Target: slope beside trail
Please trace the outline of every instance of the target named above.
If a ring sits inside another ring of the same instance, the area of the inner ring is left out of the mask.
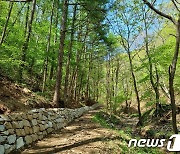
[[[63,129],[57,131],[41,141],[37,142],[35,145],[30,148],[23,151],[22,154],[55,154],[53,153],[59,154],[57,153],[64,154],[105,154],[122,153],[119,151],[121,151],[118,145],[120,144],[121,140],[121,139],[118,134],[114,131],[106,128],[104,128],[99,124],[93,121],[93,116],[100,110],[93,110],[85,114],[81,117],[77,119],[68,126]]]

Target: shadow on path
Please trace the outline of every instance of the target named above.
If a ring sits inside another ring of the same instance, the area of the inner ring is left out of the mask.
[[[97,154],[95,153],[109,154],[113,153],[112,150],[111,143],[112,143],[113,147],[116,144],[118,148],[118,143],[116,142],[120,142],[120,137],[113,131],[102,127],[97,123],[93,122],[92,118],[98,111],[99,110],[95,110],[89,112],[81,117],[77,119],[68,126],[61,130],[56,131],[55,133],[50,135],[46,138],[41,141],[37,142],[35,145],[30,148],[23,151],[22,154],[49,154],[58,153],[63,154],[61,153],[68,154]]]

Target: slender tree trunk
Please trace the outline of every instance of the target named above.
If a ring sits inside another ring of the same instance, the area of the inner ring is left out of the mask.
[[[30,4],[28,2],[27,7],[27,8],[25,20],[25,27],[24,32],[24,36],[25,38],[28,30],[28,26],[29,14],[30,8]]]
[[[89,53],[89,58],[88,56],[89,60],[88,71],[86,85],[86,97],[89,98],[90,98],[90,84],[91,86],[90,81],[90,76],[92,68],[92,53],[93,52]],[[92,44],[92,46],[93,46],[93,45]]]
[[[58,24],[59,12],[59,3],[60,2],[56,1],[56,10],[55,25],[56,29],[53,43],[54,45],[54,47],[57,43],[57,42],[58,34],[57,36],[58,30],[57,32],[58,28]],[[57,49],[53,48],[52,55],[53,53],[51,64],[50,72],[49,79],[51,80],[52,79],[54,75],[55,64],[54,60],[55,62],[55,50]]]
[[[157,117],[159,114],[161,117],[161,112],[162,108],[160,103],[160,99],[159,86],[159,76],[157,67],[155,65],[156,77],[156,82],[155,87],[154,91],[155,89],[156,99],[156,113]]]
[[[179,17],[176,27],[176,43],[174,55],[171,65],[169,67],[169,89],[171,102],[172,110],[172,121],[173,129],[175,134],[178,134],[176,115],[176,105],[175,100],[174,85],[174,80],[177,64],[178,57],[179,53],[180,43],[180,17]]]
[[[108,61],[106,63],[106,98],[107,106],[107,110],[110,110],[111,112],[111,93],[110,78],[110,70],[111,64],[110,66],[111,62],[110,64],[111,57],[109,53],[108,56]]]
[[[81,57],[83,50],[86,50],[86,46],[85,45],[86,41],[89,31],[88,27],[88,23],[87,22],[86,29],[86,30],[84,38],[82,42],[84,43],[82,47],[82,48],[77,50],[76,59],[76,64],[72,72],[71,81],[69,87],[69,93],[70,91],[69,96],[71,98],[73,98],[73,93],[76,93],[77,88],[78,78],[79,74],[78,76],[78,71],[80,64],[77,63],[80,63]],[[81,32],[82,28],[81,26],[79,30],[80,31],[77,38],[78,38],[79,41],[81,38],[81,34],[82,36]],[[75,95],[74,96],[75,98]]]
[[[64,47],[64,43],[66,35],[66,25],[67,21],[68,9],[68,0],[64,0],[63,8],[63,12],[61,21],[61,25],[60,40],[59,54],[58,59],[58,64],[57,73],[56,82],[55,91],[53,99],[54,106],[55,104],[58,108],[59,107],[60,95],[61,86],[62,78],[62,71],[63,63]]]
[[[65,79],[64,94],[64,101],[67,102],[68,100],[68,95],[67,93],[69,92],[67,92],[69,84],[69,80],[70,66],[71,59],[72,53],[73,42],[74,36],[75,27],[76,15],[77,9],[77,5],[75,5],[74,8],[72,23],[71,30],[71,34],[70,38],[71,38],[69,46],[68,54],[68,58],[66,66],[66,74]]]
[[[148,59],[149,65],[150,81],[152,86],[155,93],[156,103],[156,116],[160,115],[160,111],[161,113],[160,109],[161,109],[159,98],[160,98],[159,89],[159,79],[157,67],[156,69],[155,67],[156,71],[156,81],[157,81],[155,84],[153,77],[153,65],[151,56],[149,52],[149,48],[148,33],[147,22],[147,18],[146,11],[143,16],[144,23],[145,29],[145,42],[146,52]]]
[[[174,54],[171,65],[169,67],[169,87],[170,97],[172,109],[172,122],[174,133],[176,133],[177,134],[178,132],[176,120],[176,105],[175,101],[174,86],[174,79],[176,71],[177,64],[179,52],[180,44],[180,15],[179,10],[176,5],[178,2],[173,1],[175,7],[178,12],[178,18],[177,22],[176,19],[169,15],[162,12],[155,8],[152,4],[147,1],[149,0],[143,0],[145,4],[155,12],[162,17],[166,18],[174,24],[176,28],[176,42]]]
[[[43,76],[43,80],[42,93],[46,90],[45,89],[47,77],[48,68],[49,58],[48,56],[51,44],[51,40],[52,26],[54,13],[55,1],[56,0],[53,0],[52,4],[52,8],[50,20],[49,33],[48,35],[47,48],[45,56],[46,54],[45,58],[44,63],[44,71],[42,72],[44,72]]]
[[[11,25],[13,28],[16,23],[23,9],[24,8],[26,3],[20,8],[20,9],[17,14],[16,18],[14,19],[12,24]],[[11,31],[13,29],[10,29],[6,30],[6,33],[4,37],[4,41],[3,42],[5,41],[8,35]]]
[[[98,77],[96,85],[96,102],[100,101],[99,100],[99,90],[100,86],[99,88],[100,78],[100,58],[98,61]]]
[[[136,77],[135,76],[133,67],[131,55],[130,51],[127,52],[128,56],[130,65],[130,68],[132,76],[134,87],[135,92],[138,105],[138,109],[139,119],[139,123],[138,123],[141,127],[143,125],[141,111],[140,101],[139,94],[137,87]]]
[[[20,69],[19,76],[20,74],[20,83],[22,80],[23,67],[25,66],[24,64],[26,61],[26,53],[28,48],[29,42],[31,35],[32,29],[32,25],[34,17],[36,6],[36,0],[33,0],[31,15],[28,25],[27,31],[28,30],[26,34],[25,41],[22,47],[22,58],[21,56],[22,63]]]
[[[4,26],[4,27],[1,38],[0,43],[0,47],[4,41],[4,40],[6,33],[9,21],[11,14],[13,8],[14,2],[10,2],[9,5],[9,11],[7,17],[6,22]]]

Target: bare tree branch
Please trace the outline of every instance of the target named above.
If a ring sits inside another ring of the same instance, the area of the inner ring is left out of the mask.
[[[174,18],[160,11],[154,7],[151,3],[146,0],[143,0],[146,5],[159,15],[166,18],[167,19],[171,21],[176,25],[177,24]]]
[[[175,0],[171,0],[178,12],[179,11],[180,13],[180,10],[177,5]]]
[[[180,2],[179,2],[176,0],[174,1],[179,4],[180,4]]]

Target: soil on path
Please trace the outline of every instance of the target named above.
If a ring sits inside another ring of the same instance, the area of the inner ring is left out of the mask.
[[[30,148],[23,151],[22,154],[55,154],[53,153],[59,154],[57,153],[66,154],[110,154],[117,153],[115,154],[122,153],[119,151],[121,151],[118,145],[120,144],[121,140],[119,136],[115,131],[105,128],[99,125],[101,124],[96,123],[92,120],[93,116],[98,112],[98,110],[94,110],[85,114],[81,117],[73,122],[68,126],[63,129],[57,131],[43,140],[38,142],[33,146]]]

